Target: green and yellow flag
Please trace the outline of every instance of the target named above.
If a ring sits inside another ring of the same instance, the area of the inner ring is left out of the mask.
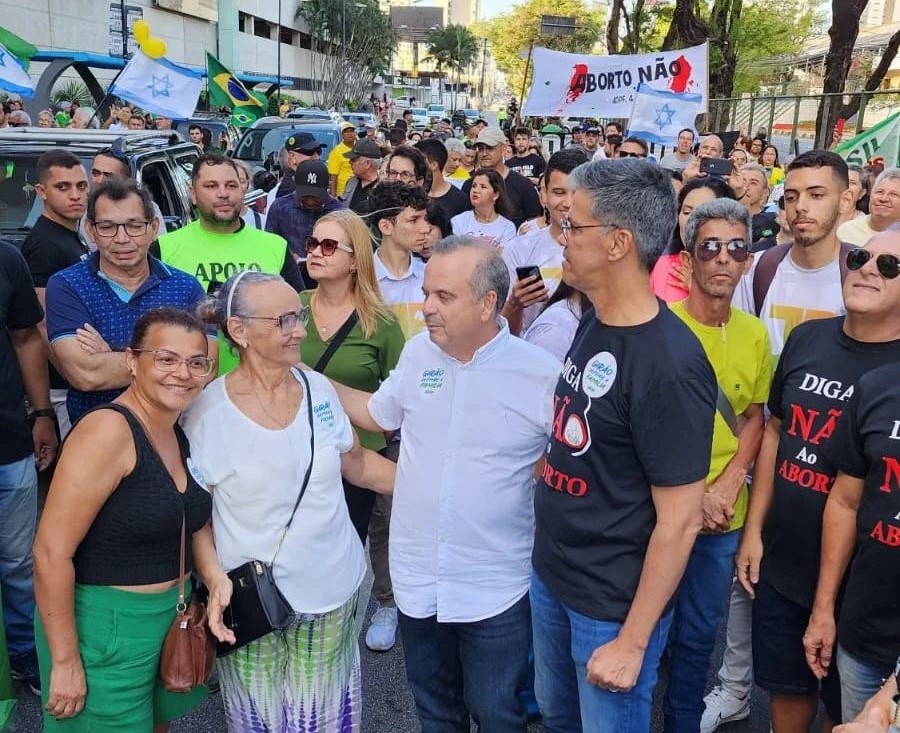
[[[247,89],[236,77],[213,56],[207,52],[207,66],[209,97],[210,104],[217,107],[229,107],[232,111],[232,124],[236,127],[248,127],[257,119],[266,114],[266,109],[260,99]]]

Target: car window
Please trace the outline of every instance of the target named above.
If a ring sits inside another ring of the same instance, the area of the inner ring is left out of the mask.
[[[157,160],[143,163],[138,169],[138,179],[146,186],[167,222],[183,222],[187,214],[184,203],[179,194],[179,190],[171,174],[166,160]]]
[[[0,216],[0,227],[4,230],[22,230],[30,228],[41,214],[43,201],[37,196],[34,186],[37,182],[36,165],[38,154],[20,155],[5,155],[0,152]]]
[[[427,110],[424,108],[414,108],[411,110],[414,116],[422,116],[427,115]]]
[[[272,152],[278,152],[284,145],[285,140],[291,135],[299,131],[295,128],[286,126],[266,129],[256,129],[248,131],[241,140],[234,154],[236,159],[261,162]],[[337,133],[332,130],[319,130],[304,128],[302,130],[312,134],[317,141],[326,144],[327,148],[322,150],[322,158],[325,159],[330,151],[337,143]]]

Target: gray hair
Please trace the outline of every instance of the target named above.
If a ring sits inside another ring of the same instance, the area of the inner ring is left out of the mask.
[[[455,152],[461,154],[465,152],[465,146],[462,141],[455,138],[449,138],[443,141],[446,148],[448,152]]]
[[[449,254],[463,250],[475,250],[482,255],[474,269],[469,283],[473,298],[477,301],[482,300],[491,292],[497,293],[496,310],[498,314],[505,304],[510,290],[510,275],[499,249],[488,246],[475,236],[451,235],[437,242],[433,249],[432,257]]]
[[[888,180],[900,180],[900,168],[894,167],[892,168],[885,168],[877,177],[873,185],[873,190],[883,183]]]
[[[752,219],[748,209],[740,202],[727,198],[719,198],[699,204],[691,213],[685,225],[685,246],[691,253],[696,250],[698,232],[704,224],[710,221],[725,221],[729,223],[741,225],[746,230],[746,240],[749,247],[752,237]]]
[[[720,156],[724,151],[724,144],[721,138],[714,134],[710,134],[699,137],[699,144],[702,145],[704,141],[711,140],[715,140],[718,145]]]
[[[570,175],[570,186],[585,190],[591,201],[590,210],[594,220],[630,231],[634,238],[640,265],[649,272],[668,245],[677,221],[676,201],[670,173],[655,164],[636,159],[613,159],[585,163],[575,168]]]
[[[740,169],[740,173],[742,174],[748,171],[756,172],[762,175],[766,187],[769,188],[769,175],[766,170],[762,165],[755,163],[749,163],[744,165]]]
[[[248,294],[248,289],[257,284],[275,282],[285,282],[281,275],[265,273],[253,270],[242,270],[233,273],[216,293],[202,301],[197,310],[198,317],[207,324],[215,325],[233,347],[237,347],[237,343],[228,330],[227,323],[229,316],[244,317],[252,315]]]

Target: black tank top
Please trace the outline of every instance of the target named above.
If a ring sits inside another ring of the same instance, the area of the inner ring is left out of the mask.
[[[210,520],[212,505],[210,494],[196,482],[188,465],[190,444],[178,424],[175,429],[187,477],[187,490],[181,494],[162,460],[151,443],[143,427],[130,410],[120,404],[110,403],[94,409],[113,409],[125,418],[132,432],[136,454],[134,470],[123,478],[102,507],[76,551],[73,560],[76,583],[92,585],[142,585],[166,582],[177,578],[179,571],[181,522],[184,515],[186,523],[186,571],[193,569],[190,537]]]

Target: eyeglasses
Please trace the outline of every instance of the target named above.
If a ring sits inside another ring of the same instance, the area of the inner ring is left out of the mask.
[[[562,231],[564,239],[568,242],[570,232],[590,228],[604,228],[604,227],[612,229],[618,228],[618,225],[612,224],[599,224],[577,225],[572,224],[572,223],[568,216],[564,216],[560,222],[560,227]]]
[[[742,239],[733,239],[728,241],[713,239],[706,239],[697,244],[695,250],[695,254],[698,259],[703,262],[708,262],[713,260],[720,254],[723,245],[731,258],[736,262],[740,263],[746,261],[750,253],[749,247],[746,241]]]
[[[646,154],[640,153],[630,152],[624,151],[620,149],[617,154],[619,158],[647,158]]]
[[[299,311],[285,313],[279,316],[242,316],[251,320],[264,320],[274,322],[279,328],[282,335],[289,335],[295,330],[298,324],[305,327],[309,321],[310,310],[308,306],[303,306]]]
[[[417,179],[415,172],[403,171],[399,171],[388,169],[386,175],[389,180],[400,180],[405,183],[408,183]]]
[[[147,233],[150,221],[131,221],[123,223],[119,223],[110,221],[93,221],[92,223],[97,235],[104,238],[114,238],[118,233],[120,227],[124,229],[127,235],[134,237],[141,236]]]
[[[885,254],[874,255],[866,249],[854,249],[849,252],[846,259],[847,269],[855,271],[861,269],[872,257],[876,257],[876,265],[879,272],[885,279],[896,279],[900,273],[900,258],[894,255],[885,253]]]
[[[344,251],[350,254],[355,253],[353,249],[340,243],[334,239],[326,238],[320,240],[312,236],[308,236],[305,243],[305,249],[307,254],[312,254],[318,247],[323,257],[329,257],[333,255],[337,249]]]
[[[134,354],[152,354],[154,358],[154,365],[160,371],[166,373],[175,373],[181,365],[185,364],[190,374],[196,377],[206,377],[211,373],[213,366],[213,360],[205,356],[195,356],[184,358],[173,352],[166,349],[149,350],[137,349],[131,349]]]

